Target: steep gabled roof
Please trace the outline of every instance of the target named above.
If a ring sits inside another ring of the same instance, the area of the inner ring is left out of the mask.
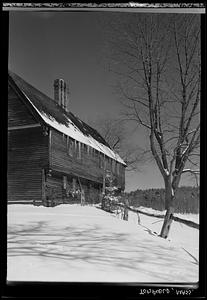
[[[13,72],[9,71],[9,79],[10,83],[14,85],[22,94],[26,101],[28,101],[33,108],[38,114],[43,122],[61,132],[83,143],[92,147],[106,155],[125,165],[125,163],[117,153],[112,150],[108,144],[98,132],[87,124],[81,120],[71,112],[67,112],[61,107],[52,99],[47,96],[43,93],[28,83],[20,77]]]

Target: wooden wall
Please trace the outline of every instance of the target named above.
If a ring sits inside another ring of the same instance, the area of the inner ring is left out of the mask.
[[[18,96],[9,85],[8,87],[8,126],[11,127],[16,126],[20,126],[29,125],[37,123],[37,122],[34,117],[29,110],[19,98]]]
[[[40,202],[42,199],[42,169],[48,168],[48,136],[44,136],[41,127],[36,128],[32,128],[15,130],[9,131],[8,136],[8,203],[17,202],[24,203],[28,202],[31,203],[34,201]]]
[[[102,184],[103,183],[104,169],[103,165],[100,161],[100,153],[90,153],[93,151],[89,151],[81,144],[81,153],[80,158],[77,154],[77,152],[72,155],[68,154],[67,141],[67,137],[55,130],[51,129],[50,138],[50,165],[51,169],[68,174],[72,174],[81,178],[84,178],[94,182]],[[119,174],[117,174],[117,168],[113,168],[113,170],[109,159],[106,162],[106,168],[112,170],[115,177],[117,185],[124,189],[124,172],[125,172],[124,168],[120,163],[121,167],[119,169]]]
[[[49,175],[46,176],[45,186],[46,196],[44,203],[45,206],[52,206],[64,203],[70,204],[77,203],[81,204],[81,191],[85,190],[84,191],[84,204],[92,204],[99,203],[101,199],[102,188],[101,184],[94,183],[82,178],[78,178],[72,175],[61,175],[61,173],[52,171]]]

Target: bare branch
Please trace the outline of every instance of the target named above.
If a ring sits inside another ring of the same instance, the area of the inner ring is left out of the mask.
[[[134,111],[135,111],[138,122],[143,126],[149,129],[151,129],[151,126],[143,122],[139,115],[138,111],[137,111],[135,103],[134,104]]]
[[[200,170],[193,170],[189,169],[185,169],[182,171],[182,175],[184,173],[188,173],[189,172],[195,174],[200,174]]]
[[[147,108],[148,108],[148,105],[145,103],[135,98],[128,95],[127,94],[122,87],[121,90],[125,98],[130,101],[138,103],[142,105]]]

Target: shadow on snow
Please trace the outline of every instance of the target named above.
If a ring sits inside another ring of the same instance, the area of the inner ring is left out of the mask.
[[[77,263],[77,269],[80,265],[79,262],[84,262],[104,270],[111,267],[124,272],[132,271],[144,273],[157,278],[169,278],[169,273],[173,271],[177,273],[179,269],[185,268],[186,260],[182,266],[177,255],[175,255],[176,249],[167,244],[166,246],[157,244],[149,239],[138,240],[134,239],[126,233],[119,233],[111,231],[104,231],[100,225],[92,224],[82,227],[71,226],[58,228],[44,221],[39,222],[32,223],[25,225],[20,225],[10,226],[8,230],[8,257],[22,257],[26,256],[39,257],[58,260],[68,265]]]

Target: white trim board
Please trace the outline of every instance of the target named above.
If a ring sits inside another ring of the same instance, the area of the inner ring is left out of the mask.
[[[14,126],[8,127],[8,130],[14,130],[23,129],[32,128],[39,127],[42,125],[38,124],[33,124],[29,125],[25,125],[19,126]]]

